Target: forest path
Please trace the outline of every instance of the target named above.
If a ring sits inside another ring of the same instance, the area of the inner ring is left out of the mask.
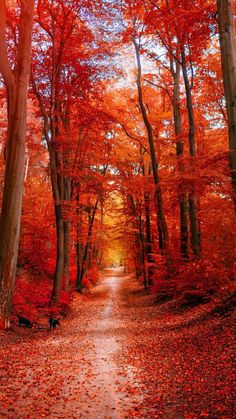
[[[57,418],[120,418],[131,417],[131,410],[137,402],[127,391],[131,380],[134,385],[131,367],[124,367],[122,360],[122,349],[120,343],[121,339],[126,339],[126,324],[120,317],[127,318],[127,307],[122,306],[122,290],[125,286],[126,279],[123,273],[123,268],[106,272],[101,282],[92,291],[91,295],[81,297],[76,295],[73,305],[72,318],[61,320],[61,328],[57,328],[52,333],[47,330],[39,332],[22,328],[16,327],[21,335],[11,335],[11,341],[3,353],[5,367],[2,371],[2,386],[0,396],[0,418],[36,418],[40,417]]]
[[[75,295],[70,314],[67,318],[61,320],[61,327],[50,333],[46,318],[43,329],[36,327],[32,329],[21,328],[15,323],[11,331],[0,334],[0,418],[21,419],[37,419],[41,417],[67,419],[75,418],[98,419],[144,418],[151,419],[195,419],[207,417],[211,419],[230,419],[235,417],[234,390],[234,332],[235,326],[233,312],[225,318],[211,316],[212,305],[208,304],[188,309],[177,310],[176,302],[157,304],[155,295],[146,293],[137,281],[123,274],[121,270],[105,271],[99,284],[93,288],[90,295]]]

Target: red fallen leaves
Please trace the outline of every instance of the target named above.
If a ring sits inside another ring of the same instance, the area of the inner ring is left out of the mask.
[[[133,366],[134,381],[139,383],[139,392],[141,400],[138,406],[140,417],[165,418],[169,417],[191,419],[196,419],[200,417],[230,418],[234,416],[233,403],[234,386],[232,373],[233,369],[233,320],[232,315],[225,319],[214,317],[207,313],[207,308],[210,312],[210,306],[200,307],[176,314],[173,313],[173,304],[155,305],[153,296],[143,296],[135,294],[136,283],[130,283],[129,292],[133,293],[132,299],[126,292],[126,298],[128,299],[129,317],[126,322],[129,334],[123,342],[123,350],[126,356],[126,365]],[[136,319],[139,314],[139,320],[136,324]]]
[[[0,354],[2,362],[0,372],[3,389],[0,399],[1,414],[7,417],[67,417],[93,417],[96,406],[96,413],[105,412],[104,416],[111,417],[115,408],[122,413],[122,418],[174,418],[195,419],[207,417],[220,419],[233,417],[232,400],[234,390],[232,372],[233,355],[232,346],[233,337],[232,318],[204,317],[206,307],[199,307],[174,315],[170,304],[154,305],[154,296],[137,293],[137,283],[119,278],[120,291],[113,291],[110,295],[105,285],[93,288],[91,298],[85,298],[77,295],[74,301],[74,308],[70,318],[65,318],[62,327],[53,333],[47,331],[27,330],[16,326],[14,331],[0,335]],[[114,342],[120,342],[114,349],[109,346],[111,336]],[[105,314],[107,304],[112,304],[107,318]],[[111,393],[116,399],[116,405],[111,403]],[[109,369],[101,371],[107,364]]]

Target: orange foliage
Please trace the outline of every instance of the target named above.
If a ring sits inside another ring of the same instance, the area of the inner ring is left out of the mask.
[[[136,269],[136,273],[143,281],[152,271],[154,291],[159,292],[166,287],[175,295],[190,289],[222,291],[232,278],[235,242],[231,184],[229,176],[227,124],[221,76],[221,64],[216,24],[214,19],[215,2],[203,0],[187,2],[163,1],[150,3],[145,8],[143,1],[126,0],[120,8],[110,2],[106,10],[100,8],[100,2],[77,2],[77,9],[58,0],[51,8],[50,3],[39,1],[36,9],[32,67],[33,77],[28,108],[27,157],[19,259],[19,264],[40,280],[35,289],[35,282],[18,279],[15,303],[18,312],[29,303],[30,288],[35,296],[30,305],[43,305],[48,298],[56,262],[57,247],[54,208],[50,178],[51,167],[45,137],[45,125],[53,115],[56,121],[55,151],[60,162],[56,169],[63,182],[71,181],[71,197],[60,200],[63,223],[70,222],[70,281],[63,277],[61,299],[64,291],[75,288],[81,263],[87,245],[83,286],[88,287],[98,282],[98,269],[112,263],[125,264],[127,270]],[[153,132],[163,198],[163,205],[168,226],[171,256],[174,264],[172,280],[162,279],[171,275],[158,247],[157,214],[153,197],[155,192],[150,165],[150,153],[147,134],[139,109],[136,81],[136,69],[132,47],[132,37],[139,39],[143,73],[141,89],[146,110]],[[190,263],[183,263],[180,252],[180,217],[179,202],[181,193],[194,192],[195,196],[201,242],[201,260],[195,260],[188,240]],[[188,136],[189,124],[183,78],[180,72],[180,94],[179,103],[182,126],[181,136],[175,133],[173,109],[174,85],[170,65],[177,62],[183,49],[186,55],[186,65],[190,80],[195,124],[196,157],[189,156]],[[13,7],[8,13],[9,29],[7,34],[10,56],[15,47],[18,19]],[[0,84],[0,128],[2,140],[6,135],[6,92]],[[176,144],[181,139],[183,146],[181,161],[176,158]],[[4,140],[1,144],[1,180],[4,167]],[[54,79],[55,56],[58,60],[56,83]],[[110,38],[106,34],[102,22],[106,22]],[[149,237],[147,237],[147,220],[149,216],[149,223]],[[118,23],[113,27],[114,16]],[[91,20],[91,26],[87,20],[87,15]]]

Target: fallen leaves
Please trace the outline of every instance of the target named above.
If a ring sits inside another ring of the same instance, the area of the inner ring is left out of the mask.
[[[101,412],[107,419],[119,414],[121,418],[175,418],[194,419],[212,417],[230,419],[233,415],[232,407],[233,387],[232,369],[233,359],[232,343],[233,339],[232,323],[229,317],[226,319],[202,316],[203,306],[180,314],[169,314],[168,305],[156,306],[151,295],[137,293],[137,283],[120,277],[111,281],[108,276],[102,284],[93,289],[91,298],[84,300],[75,299],[71,316],[64,320],[62,328],[54,333],[44,330],[26,330],[17,326],[15,330],[0,336],[1,367],[0,371],[2,387],[0,394],[1,414],[5,417],[22,417],[27,418],[42,417],[67,418],[94,417]]]

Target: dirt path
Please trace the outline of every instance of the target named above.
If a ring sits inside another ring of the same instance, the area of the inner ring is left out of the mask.
[[[121,418],[130,417],[130,412],[137,402],[132,395],[128,394],[125,389],[129,388],[129,381],[133,380],[131,369],[127,368],[125,373],[122,363],[122,350],[119,338],[125,338],[125,330],[126,324],[119,319],[121,298],[121,290],[124,286],[125,278],[119,270],[104,275],[102,282],[93,290],[92,295],[84,298],[79,297],[75,300],[73,318],[62,320],[62,327],[51,333],[47,330],[39,332],[16,327],[18,334],[10,333],[7,346],[1,348],[1,354],[4,360],[1,371],[0,418],[36,418],[40,417],[77,418]],[[122,365],[118,365],[118,358]]]
[[[196,419],[206,417],[212,419],[231,419],[235,417],[233,363],[234,358],[233,345],[233,317],[222,318],[209,316],[206,312],[212,307],[202,306],[176,313],[168,302],[157,306],[154,295],[148,295],[136,281],[124,276],[120,270],[105,273],[103,278],[87,297],[76,294],[70,316],[61,321],[62,327],[50,333],[46,324],[44,330],[19,328],[16,324],[13,331],[0,335],[0,418],[27,419],[44,417],[49,418],[57,418],[116,419],[121,418]]]

